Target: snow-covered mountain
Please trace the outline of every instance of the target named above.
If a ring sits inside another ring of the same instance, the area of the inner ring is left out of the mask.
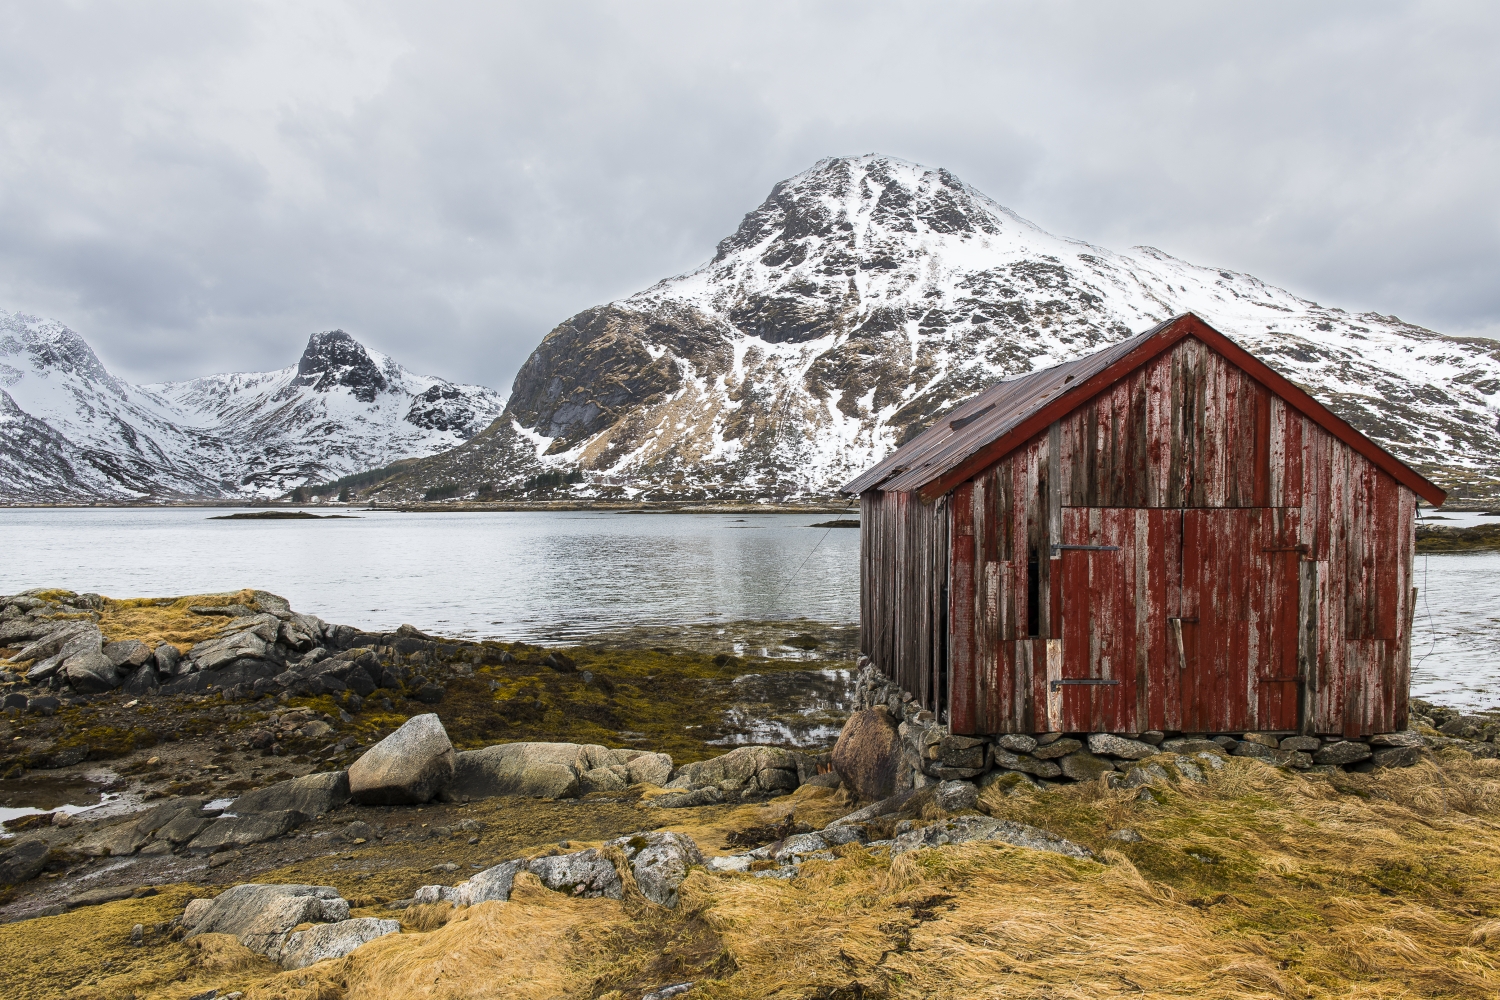
[[[84,339],[60,323],[0,310],[0,501],[73,501],[275,496],[293,488],[451,449],[489,424],[502,409],[504,398],[494,390],[413,374],[388,357],[368,350],[343,331],[314,334],[297,365],[269,373],[215,375],[184,382],[137,386],[110,375]]]
[[[432,484],[451,484],[448,494],[522,487],[543,472],[586,471],[591,481],[570,488],[574,493],[702,497],[828,495],[956,402],[995,381],[1074,358],[1184,311],[1193,310],[1308,390],[1369,436],[1461,497],[1500,496],[1500,342],[1443,336],[1388,316],[1324,307],[1240,273],[1193,265],[1146,246],[1120,253],[1047,233],[946,172],[881,156],[827,159],[776,187],[699,269],[564,321],[544,339],[517,375],[504,419],[458,449],[419,463],[383,490],[390,499],[415,497]]]

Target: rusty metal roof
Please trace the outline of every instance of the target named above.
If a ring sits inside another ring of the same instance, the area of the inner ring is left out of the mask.
[[[1174,323],[1175,318],[1087,356],[998,383],[968,399],[928,429],[842,488],[844,493],[857,494],[873,488],[898,492],[919,489],[960,463],[978,449],[1004,435],[1046,405],[1073,392],[1095,374],[1110,367],[1155,334]]]
[[[1317,401],[1193,313],[1185,313],[1092,354],[999,383],[962,402],[944,418],[842,488],[847,495],[874,489],[891,492],[922,491],[925,500],[946,492],[963,480],[1002,457],[1025,439],[1003,440],[1021,430],[1027,437],[1040,430],[1031,423],[1055,420],[1078,407],[1186,335],[1203,340],[1289,403],[1436,506],[1446,499],[1444,492],[1342,420]]]

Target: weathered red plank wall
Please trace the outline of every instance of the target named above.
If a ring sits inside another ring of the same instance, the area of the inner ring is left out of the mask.
[[[1208,732],[1285,729],[1352,735],[1399,730],[1407,721],[1415,495],[1198,340],[1188,338],[948,495],[952,529],[946,540],[916,495],[870,492],[865,499],[866,653],[924,703],[939,690],[939,645],[927,632],[940,618],[930,608],[939,571],[950,573],[949,678],[953,731],[973,733],[1164,729]],[[1052,545],[1117,545],[1118,551],[1063,550],[1053,559]]]

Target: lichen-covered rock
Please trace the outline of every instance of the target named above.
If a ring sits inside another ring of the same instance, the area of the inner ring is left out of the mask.
[[[188,938],[207,933],[223,933],[233,935],[246,947],[259,954],[275,957],[279,954],[284,935],[300,924],[310,922],[342,921],[348,918],[349,905],[333,887],[296,884],[265,884],[248,883],[233,886],[204,906],[197,900],[183,915]]]
[[[1212,740],[1196,738],[1177,738],[1163,741],[1159,748],[1164,751],[1184,753],[1194,753],[1205,752],[1222,753],[1226,752],[1222,744]]]
[[[1028,755],[1011,753],[993,745],[990,750],[992,763],[995,767],[1029,774],[1042,778],[1054,778],[1062,773],[1060,766],[1052,761],[1039,760]]]
[[[703,857],[695,841],[687,835],[668,831],[649,831],[635,834],[609,842],[613,846],[619,847],[630,864],[632,873],[642,894],[654,903],[674,909],[678,901],[678,890],[692,866],[703,864]]]
[[[678,790],[652,798],[645,803],[652,808],[687,808],[720,803],[724,801],[723,793],[715,786]]]
[[[883,705],[854,713],[844,725],[832,754],[833,767],[847,788],[861,799],[876,801],[894,794],[902,763],[902,750],[898,725]]]
[[[429,801],[454,779],[455,755],[450,739],[436,714],[424,714],[413,717],[355,761],[348,771],[349,790],[352,798],[358,803],[378,805],[419,804]]]
[[[474,905],[481,902],[508,900],[515,875],[525,867],[525,862],[521,860],[512,860],[482,871],[456,887],[458,891],[454,901],[462,905]]]
[[[1022,734],[1005,734],[996,738],[995,743],[1005,750],[1015,753],[1029,753],[1035,749],[1038,744],[1036,739],[1030,736]]]
[[[978,788],[973,782],[962,780],[947,780],[939,783],[934,790],[934,804],[948,812],[958,812],[976,808],[978,801]]]
[[[1088,735],[1088,748],[1093,754],[1131,760],[1143,759],[1158,752],[1156,747],[1144,742],[1106,733],[1096,733]]]
[[[576,853],[538,858],[527,862],[526,869],[537,876],[547,888],[579,898],[604,897],[618,899],[623,898],[623,883],[611,862],[595,848]]]
[[[805,766],[807,756],[775,747],[746,745],[721,756],[683,766],[667,787],[680,788],[716,787],[727,797],[751,798],[794,789],[799,785],[799,767]]]
[[[279,955],[282,966],[288,969],[300,969],[326,959],[343,957],[363,944],[380,937],[400,931],[399,921],[363,917],[316,925],[306,930],[291,933],[282,945]]]
[[[448,796],[477,798],[506,795],[552,798],[569,798],[595,791],[619,790],[636,783],[664,784],[672,771],[671,756],[630,749],[612,749],[601,746],[566,743],[518,742],[462,752],[456,756],[454,777],[447,789]]]
[[[1040,745],[1030,752],[1032,756],[1041,760],[1050,760],[1066,756],[1082,749],[1083,745],[1081,741],[1070,738],[1061,738],[1044,746]]]
[[[269,642],[252,629],[229,635],[217,637],[194,645],[187,655],[192,669],[209,671],[216,670],[242,658],[267,659]]]
[[[153,651],[148,645],[138,640],[123,640],[104,644],[103,653],[120,673],[129,673],[153,660]]]
[[[1423,738],[1419,732],[1407,731],[1377,734],[1372,737],[1369,742],[1374,747],[1404,747],[1419,748],[1424,746]]]
[[[1114,765],[1111,761],[1093,754],[1088,751],[1080,749],[1061,758],[1058,763],[1064,776],[1076,781],[1085,781],[1096,780],[1103,775],[1114,771]]]
[[[891,848],[892,856],[913,850],[974,841],[1000,841],[1014,846],[1060,854],[1077,859],[1093,859],[1093,853],[1087,848],[1030,825],[983,816],[966,815],[936,822],[897,836]]]
[[[1292,761],[1293,751],[1284,751],[1276,747],[1267,747],[1263,743],[1247,740],[1237,744],[1232,752],[1232,756],[1245,757],[1261,760],[1267,763],[1280,766],[1289,765]]]

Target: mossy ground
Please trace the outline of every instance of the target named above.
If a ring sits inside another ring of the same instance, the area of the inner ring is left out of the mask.
[[[1500,765],[1452,751],[1416,768],[1363,775],[1304,776],[1237,758],[1203,784],[1164,789],[1151,804],[1095,783],[1014,795],[989,789],[980,804],[991,815],[1031,822],[1092,847],[1100,863],[985,843],[953,846],[886,859],[857,846],[839,848],[835,860],[807,863],[793,882],[693,873],[677,911],[660,910],[629,891],[624,901],[568,899],[520,879],[515,899],[452,912],[446,906],[405,913],[403,933],[300,972],[282,972],[220,940],[186,945],[152,930],[141,948],[130,945],[129,926],[165,922],[201,887],[173,884],[158,895],[0,927],[0,975],[14,997],[188,997],[209,988],[245,990],[248,998],[631,998],[670,982],[695,981],[688,999],[908,997],[1476,998],[1500,993]],[[538,850],[559,830],[594,828],[597,839],[664,820],[715,848],[727,829],[774,824],[789,812],[819,824],[847,806],[825,789],[806,789],[762,806],[669,812],[619,802],[545,803],[497,800],[465,807],[535,825]],[[419,862],[436,856],[429,843],[399,840],[372,847],[365,863],[382,874],[359,879],[335,855],[268,871],[264,877],[335,884],[368,915],[392,915],[377,899],[433,875]],[[521,836],[483,845],[489,855],[525,850]],[[1136,844],[1108,838],[1125,827],[1142,835]]]
[[[1500,551],[1500,524],[1481,525],[1467,528],[1423,524],[1416,529],[1416,552],[1421,553],[1471,552],[1478,551]]]

